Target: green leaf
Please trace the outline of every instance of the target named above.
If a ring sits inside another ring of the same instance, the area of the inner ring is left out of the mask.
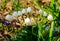
[[[51,0],[51,4],[53,5],[54,4],[54,0]]]
[[[60,41],[60,39],[59,37],[57,41]]]

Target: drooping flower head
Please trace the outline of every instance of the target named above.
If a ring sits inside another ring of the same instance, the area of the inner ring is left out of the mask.
[[[17,12],[13,12],[12,16],[14,17],[18,17],[18,13]]]
[[[22,14],[25,14],[27,12],[26,9],[22,9]]]
[[[22,15],[22,12],[20,11],[18,11],[18,16]]]
[[[12,16],[8,14],[9,15],[6,15],[5,19],[9,21],[12,21],[13,20]]]
[[[45,12],[44,11],[43,16],[47,16],[47,12]]]
[[[25,21],[25,23],[30,23],[30,18],[26,18]]]
[[[30,8],[29,6],[27,9],[27,12],[31,12],[32,10],[31,6]]]
[[[52,19],[53,21],[53,17],[50,13],[47,18],[47,19],[51,21]]]
[[[39,12],[39,14],[42,14],[42,9],[40,9]]]

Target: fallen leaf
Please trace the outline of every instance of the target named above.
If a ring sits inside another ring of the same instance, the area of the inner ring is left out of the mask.
[[[50,0],[42,0],[42,3],[47,2],[45,3],[52,1]]]
[[[12,4],[13,6],[12,2],[8,2],[5,7],[7,10],[12,10]]]
[[[3,12],[3,16],[7,15],[9,12]]]

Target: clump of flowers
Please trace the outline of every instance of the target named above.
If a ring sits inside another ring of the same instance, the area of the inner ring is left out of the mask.
[[[27,9],[22,9],[22,11],[15,11],[12,13],[12,15],[10,15],[8,14],[8,15],[7,14],[5,18],[7,21],[11,21],[14,20],[14,17],[17,18],[16,20],[18,21],[19,20],[21,22],[21,20],[23,20],[25,24],[30,24],[31,23],[31,20],[32,18],[28,18],[27,16],[26,18],[18,19],[18,17],[22,16],[23,15],[24,16],[25,15],[26,16],[27,15],[28,16],[30,17],[27,13],[29,13],[30,15],[31,11],[33,11],[31,7],[28,7]],[[53,20],[53,16],[50,13],[49,16],[46,11],[43,11],[42,9],[39,9],[38,12],[39,14],[42,14],[44,17],[47,17],[48,20],[50,20],[50,21]],[[37,19],[34,19],[37,20]],[[35,22],[35,21],[33,20]],[[23,14],[24,14],[24,15]],[[26,14],[26,15],[25,15]],[[33,16],[34,17],[34,16]]]

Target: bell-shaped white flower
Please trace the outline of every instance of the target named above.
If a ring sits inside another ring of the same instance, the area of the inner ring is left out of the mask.
[[[18,17],[18,13],[17,12],[13,12],[12,16],[14,17]]]
[[[13,20],[12,16],[8,14],[9,15],[6,15],[5,19],[9,21],[12,21]]]
[[[30,23],[30,18],[26,18],[25,21],[25,23]]]
[[[51,21],[52,19],[53,21],[53,17],[50,13],[47,17],[47,19]]]
[[[22,15],[22,12],[20,11],[18,11],[18,16]]]
[[[30,8],[29,6],[27,9],[27,12],[31,12],[32,10],[31,6]]]
[[[45,30],[49,30],[49,26],[47,26],[46,25]]]
[[[43,16],[47,16],[47,12],[45,12],[44,11]]]
[[[25,14],[27,12],[26,9],[22,9],[22,14]]]
[[[39,14],[42,14],[43,12],[41,8],[39,11]]]

